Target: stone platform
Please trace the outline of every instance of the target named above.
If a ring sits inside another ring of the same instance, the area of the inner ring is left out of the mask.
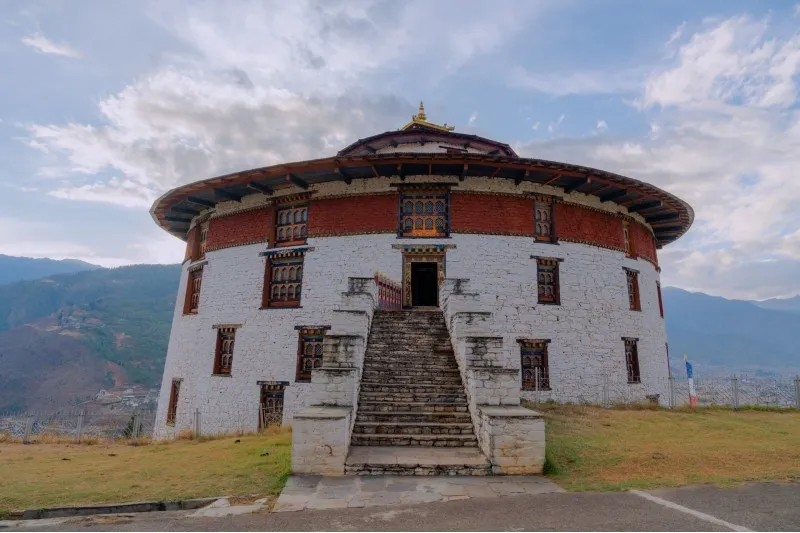
[[[483,477],[465,476],[431,476],[427,477],[395,476],[360,476],[328,477],[311,475],[290,477],[273,510],[275,513],[293,511],[353,508],[441,502],[474,498],[494,498],[518,495],[563,492],[561,488],[543,476],[487,476]]]
[[[383,474],[406,475],[445,475],[449,474],[473,476],[491,474],[491,466],[485,457],[478,448],[445,448],[402,446],[351,446],[345,467],[346,472],[361,475],[378,475]]]

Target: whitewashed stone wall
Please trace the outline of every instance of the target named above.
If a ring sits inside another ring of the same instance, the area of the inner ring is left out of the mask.
[[[521,393],[527,399],[600,403],[604,389],[610,394],[609,401],[642,399],[649,394],[659,394],[665,402],[668,388],[664,322],[659,313],[656,285],[660,275],[649,261],[626,258],[623,253],[575,243],[542,244],[525,237],[453,234],[449,239],[399,239],[393,234],[371,235],[309,239],[305,260],[302,308],[260,310],[264,278],[265,258],[258,255],[268,248],[264,244],[230,248],[207,253],[198,315],[182,316],[189,264],[183,266],[155,427],[157,436],[170,436],[191,425],[194,409],[201,410],[203,432],[252,431],[258,426],[259,381],[289,381],[285,394],[284,423],[289,423],[294,412],[312,403],[310,383],[295,383],[299,325],[331,325],[346,319],[333,313],[343,305],[342,293],[348,290],[348,277],[372,277],[377,270],[396,280],[401,280],[402,254],[392,244],[441,244],[456,245],[446,255],[446,277],[469,279],[469,290],[482,310],[491,313],[484,326],[490,336],[502,337],[502,351],[496,357],[499,367],[520,369],[518,338],[551,339],[548,349],[551,391]],[[561,305],[537,305],[536,262],[531,256],[560,257]],[[212,325],[238,324],[231,377],[212,376],[216,333]],[[627,384],[623,337],[637,337],[642,384]],[[629,310],[624,266],[638,270],[642,311]],[[172,378],[182,379],[176,426],[164,425]],[[507,181],[467,180],[459,188],[513,190]],[[358,188],[388,187],[389,179],[353,181]],[[345,184],[329,184],[331,191]]]

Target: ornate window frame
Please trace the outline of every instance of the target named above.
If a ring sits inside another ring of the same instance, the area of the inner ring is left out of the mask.
[[[175,425],[177,417],[177,408],[181,385],[183,378],[172,378],[169,400],[166,416],[166,425],[173,426]]]
[[[308,226],[308,215],[309,203],[307,199],[303,199],[301,202],[287,203],[277,205],[275,209],[274,246],[290,246],[306,244],[307,240]]]
[[[555,218],[557,198],[550,195],[537,194],[533,196],[533,229],[534,241],[542,243],[558,243]]]
[[[517,339],[520,349],[521,379],[521,389],[534,391],[551,390],[549,371],[548,346],[551,341],[550,339]]]
[[[637,384],[641,383],[641,376],[638,352],[638,338],[628,337],[622,337],[625,349],[625,359],[627,378],[629,384]]]
[[[530,257],[536,260],[537,303],[547,305],[560,305],[560,271],[559,264],[564,259],[548,257],[532,256]],[[550,286],[550,291],[547,290]]]
[[[641,311],[641,303],[639,285],[638,277],[639,271],[630,268],[622,267],[626,275],[626,282],[628,294],[629,308],[634,311]]]
[[[411,186],[400,187],[398,198],[398,238],[446,238],[450,236],[450,188],[433,185]]]
[[[207,262],[202,262],[189,267],[187,274],[187,278],[186,291],[183,311],[182,315],[196,315],[199,311],[199,302],[202,286],[203,270]]]
[[[323,363],[323,349],[325,333],[331,326],[296,326],[295,328],[298,332],[297,373],[295,381],[308,383],[310,382],[313,369],[321,367]]]
[[[230,376],[232,372],[232,368],[235,344],[235,339],[237,330],[242,325],[228,324],[222,324],[213,326],[217,331],[217,341],[216,339],[213,373],[214,376]]]

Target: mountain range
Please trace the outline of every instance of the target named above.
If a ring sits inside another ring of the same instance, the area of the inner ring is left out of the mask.
[[[0,283],[0,391],[0,410],[50,410],[71,405],[92,397],[102,389],[138,386],[146,389],[159,386],[164,362],[180,273],[180,265],[139,265],[109,269],[81,262],[43,260],[0,256],[0,280],[15,280],[21,275],[42,274],[39,279]],[[772,376],[789,376],[800,372],[800,297],[766,300],[761,302],[734,300],[664,287],[663,296],[672,367],[679,376],[683,371],[682,357],[685,352],[693,362],[697,376],[726,375],[743,372]],[[64,274],[64,268],[79,270]]]

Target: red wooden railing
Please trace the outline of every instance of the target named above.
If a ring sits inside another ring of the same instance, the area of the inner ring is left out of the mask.
[[[380,272],[376,272],[374,277],[376,285],[378,289],[378,308],[382,310],[387,310],[400,309],[402,305],[401,296],[401,285]]]

